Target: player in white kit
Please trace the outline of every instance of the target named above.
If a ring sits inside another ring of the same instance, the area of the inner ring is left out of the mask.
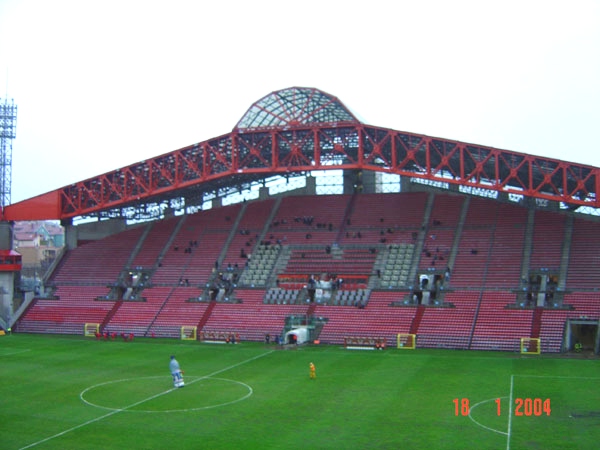
[[[180,368],[180,366],[174,355],[172,355],[169,367],[173,378],[174,387],[179,388],[184,386],[183,373]]]

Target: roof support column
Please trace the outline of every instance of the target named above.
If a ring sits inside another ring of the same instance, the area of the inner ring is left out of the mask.
[[[75,226],[73,226],[72,219],[64,219],[61,221],[61,225],[64,229],[65,239],[65,245],[68,250],[71,250],[77,248],[78,238],[78,228]]]
[[[316,195],[316,178],[313,176],[307,176],[306,179],[306,188],[305,186],[306,191],[305,195]]]
[[[0,221],[0,249],[5,250],[13,250],[13,222],[4,221]]]

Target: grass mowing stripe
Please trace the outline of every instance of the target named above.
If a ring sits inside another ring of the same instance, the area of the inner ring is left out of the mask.
[[[88,421],[54,435],[33,443],[21,448],[20,450],[24,450],[38,445],[71,432],[88,425],[97,422],[120,412],[122,412],[135,407],[176,390],[177,388],[170,389],[132,404],[120,409],[117,409],[97,418]],[[271,354],[273,350],[269,351],[223,369],[214,372],[206,376],[192,381],[190,384],[202,379],[214,376],[258,359]]]
[[[0,354],[0,357],[12,356],[15,355],[28,352],[32,350],[29,349],[24,349],[26,350],[22,350],[8,353]]]
[[[161,396],[166,394],[176,389],[177,388],[175,388],[168,390],[128,406],[124,408],[115,410],[97,418],[88,421],[71,428],[63,431],[54,435],[21,448],[23,450],[33,447],[51,440],[83,427],[90,424],[111,416],[118,413],[134,407]]]
[[[73,448],[80,450],[162,448],[228,450],[267,450],[302,446],[322,450],[357,449],[384,450],[402,448],[448,450],[475,448],[482,450],[541,448],[548,450],[576,450],[595,447],[600,440],[596,389],[600,358],[579,359],[557,355],[523,356],[511,353],[419,349],[411,353],[391,348],[381,352],[352,352],[336,346],[303,346],[287,350],[258,343],[244,342],[234,346],[211,346],[200,343],[139,338],[132,342],[98,341],[80,337],[17,334],[2,342],[4,352],[32,349],[26,353],[0,359],[0,441],[4,450],[16,450],[79,425],[77,429],[35,447],[50,450]],[[97,390],[88,400],[120,410],[172,387],[166,364],[170,355],[175,353],[186,371],[186,381],[203,380],[118,414],[106,415],[114,410],[96,411],[78,397],[87,386],[102,384],[107,380],[130,379],[135,381]],[[552,413],[539,417],[523,408],[513,410],[515,400],[551,399]],[[222,375],[253,388],[250,399],[220,408],[210,405],[231,402],[247,392],[233,383],[204,377],[237,366]],[[472,406],[473,419],[498,433],[474,424],[461,407],[463,402]],[[512,404],[507,410],[506,382],[513,378]],[[317,380],[310,380],[308,364],[313,361],[317,368]],[[506,441],[509,410],[512,414],[510,443]],[[143,409],[160,414],[129,414]],[[244,359],[254,362],[238,366]],[[163,414],[173,409],[178,414]],[[501,404],[488,399],[502,399]]]

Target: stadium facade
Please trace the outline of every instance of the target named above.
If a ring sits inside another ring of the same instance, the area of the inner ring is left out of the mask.
[[[596,210],[599,168],[362,124],[340,100],[317,89],[295,87],[271,93],[253,104],[230,133],[91,178],[3,208],[3,221],[57,219],[66,227],[66,251],[46,276],[41,294],[25,293],[21,302],[4,301],[3,321],[22,332],[82,333],[86,324],[97,324],[98,335],[133,334],[140,336],[181,337],[193,328],[199,339],[263,339],[267,334],[285,339],[290,330],[306,327],[312,342],[395,345],[398,335],[416,335],[417,347],[505,350],[522,350],[521,339],[539,339],[542,352],[567,351],[582,343],[584,348],[598,353],[600,311],[597,227]]]

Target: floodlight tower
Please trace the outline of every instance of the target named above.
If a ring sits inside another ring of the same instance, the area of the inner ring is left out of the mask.
[[[13,227],[11,222],[0,220],[0,327],[5,330],[10,330],[15,318],[15,306],[14,297],[16,290],[15,286],[20,277],[21,265],[21,255],[13,250]],[[0,98],[0,213],[3,219],[4,213],[4,208],[10,204],[11,200],[12,165],[12,141],[16,136],[16,120],[17,108],[14,101]]]
[[[11,203],[12,166],[12,141],[16,136],[16,127],[17,107],[14,103],[14,100],[8,101],[8,99],[0,99],[0,207],[2,210]]]

